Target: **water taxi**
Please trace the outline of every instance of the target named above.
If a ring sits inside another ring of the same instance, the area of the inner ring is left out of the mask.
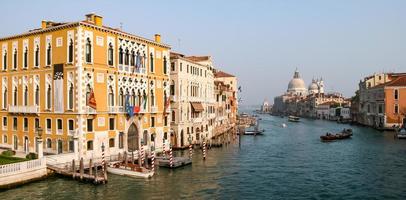
[[[131,177],[136,178],[150,178],[154,175],[154,171],[152,171],[143,167],[139,167],[137,164],[128,163],[126,167],[122,162],[118,161],[119,162],[110,162],[107,167],[107,172],[109,173],[118,175]]]
[[[323,141],[332,141],[336,140],[347,139],[351,138],[352,134],[353,136],[352,129],[345,129],[339,133],[334,134],[328,133],[327,133],[324,135],[320,136],[320,139]]]

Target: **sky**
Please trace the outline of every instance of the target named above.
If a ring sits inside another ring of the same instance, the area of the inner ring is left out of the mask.
[[[245,1],[233,0],[217,0],[195,1],[186,0],[122,1],[87,0],[53,1],[27,1],[14,0],[1,3],[3,17],[0,23],[0,37],[16,34],[39,27],[42,19],[60,22],[84,20],[84,15],[93,12],[103,16],[105,25],[117,28],[121,26],[124,31],[152,39],[155,33],[162,34],[162,42],[171,45],[173,51],[189,55],[211,55],[216,67],[238,77],[238,82],[242,89],[240,95],[243,105],[258,105],[266,98],[272,102],[274,97],[285,92],[296,67],[308,86],[313,78],[323,77],[327,92],[339,92],[349,97],[353,95],[362,77],[381,72],[406,72],[406,1],[384,0],[318,0],[282,0],[278,1],[266,0]]]

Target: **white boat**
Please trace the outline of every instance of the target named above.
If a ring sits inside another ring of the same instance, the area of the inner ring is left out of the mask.
[[[300,118],[295,116],[289,116],[288,119],[288,121],[295,122],[300,122]]]
[[[145,168],[141,168],[141,171],[138,171],[132,170],[131,166],[126,168],[125,166],[118,164],[118,162],[114,163],[113,161],[113,163],[109,163],[109,165],[107,168],[107,172],[113,174],[124,176],[126,176],[136,178],[151,178],[154,174],[154,172]]]
[[[404,129],[397,130],[397,132],[395,136],[399,139],[406,139],[406,128],[402,128]]]

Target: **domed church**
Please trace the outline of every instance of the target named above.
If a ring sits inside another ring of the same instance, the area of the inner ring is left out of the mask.
[[[300,76],[299,72],[296,68],[296,70],[294,73],[293,79],[289,82],[287,92],[289,94],[299,96],[306,96],[308,92],[304,81]]]
[[[320,80],[316,79],[318,80],[312,79],[312,83],[309,85],[308,92],[310,94],[324,94],[324,82],[322,78]]]

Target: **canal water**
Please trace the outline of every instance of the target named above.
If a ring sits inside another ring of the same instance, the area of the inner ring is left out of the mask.
[[[1,199],[153,199],[406,199],[406,141],[394,140],[393,133],[384,133],[369,128],[339,124],[326,121],[304,119],[299,123],[291,123],[285,118],[262,115],[261,127],[267,130],[263,136],[243,136],[239,147],[238,142],[222,148],[209,149],[206,161],[202,161],[201,151],[194,151],[193,165],[175,170],[159,169],[157,175],[148,180],[109,175],[109,181],[107,185],[96,186],[71,180],[54,177],[0,193]],[[320,141],[319,136],[327,131],[335,132],[345,128],[351,128],[355,131],[352,139],[326,143]],[[282,128],[281,123],[286,123],[288,127]]]

